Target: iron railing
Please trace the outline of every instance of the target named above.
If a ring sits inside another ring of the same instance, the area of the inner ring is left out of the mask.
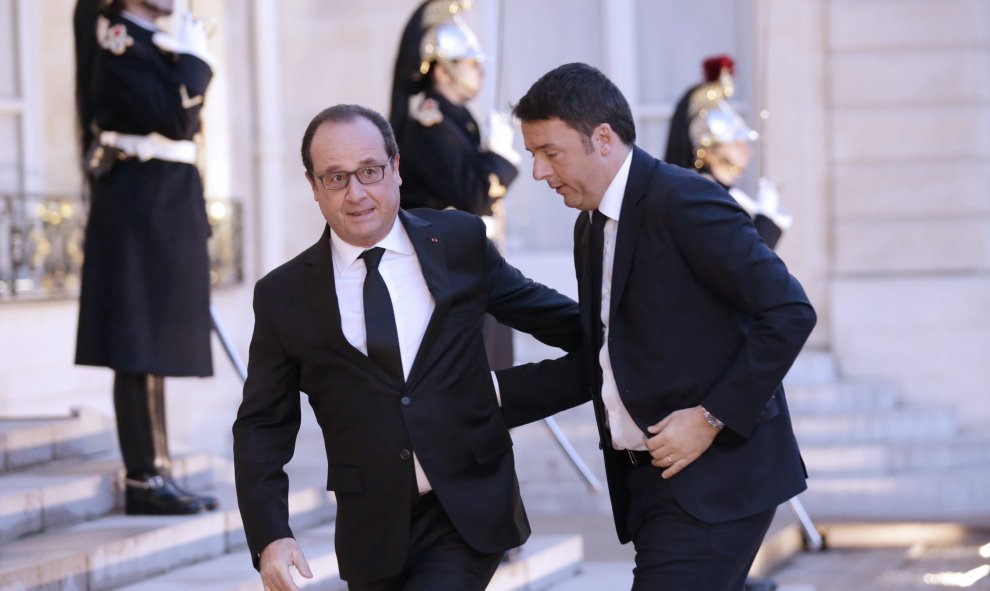
[[[58,300],[76,298],[78,294],[83,255],[86,208],[79,196],[0,192],[0,303],[42,300]],[[243,205],[237,198],[208,198],[206,207],[212,232],[208,245],[210,260],[211,283],[215,288],[240,284],[244,280],[243,247]]]

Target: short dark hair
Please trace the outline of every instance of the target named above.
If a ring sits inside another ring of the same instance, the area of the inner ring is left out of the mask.
[[[318,128],[325,123],[330,122],[338,123],[352,121],[357,118],[362,117],[373,123],[379,130],[383,138],[388,158],[393,159],[399,152],[394,133],[388,121],[379,113],[362,105],[350,104],[339,104],[323,110],[312,119],[305,132],[302,140],[301,153],[302,161],[307,172],[312,172],[313,165],[311,151],[311,143]]]
[[[635,125],[629,105],[619,89],[598,69],[583,63],[570,63],[558,67],[538,79],[513,108],[513,115],[525,122],[546,120],[558,118],[588,138],[599,124],[607,123],[625,144],[632,145],[635,141]]]

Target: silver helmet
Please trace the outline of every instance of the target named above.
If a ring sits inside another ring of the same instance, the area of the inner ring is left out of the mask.
[[[485,59],[477,37],[460,16],[462,12],[470,8],[470,0],[434,0],[427,7],[423,15],[424,34],[420,46],[420,72],[423,76],[428,72],[431,64],[437,62],[448,67],[451,62],[472,58],[480,60]]]
[[[730,62],[728,66],[721,67],[714,79],[699,86],[690,96],[688,108],[688,134],[695,151],[695,166],[700,168],[706,150],[718,145],[742,141],[747,142],[757,141],[759,133],[751,129],[727,100],[734,93],[734,81],[732,75]]]

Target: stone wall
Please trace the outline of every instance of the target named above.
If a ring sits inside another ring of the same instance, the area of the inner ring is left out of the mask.
[[[990,240],[990,31],[990,4],[977,0],[907,0],[899,3],[880,0],[830,0],[826,15],[828,130],[826,141],[829,175],[831,342],[842,372],[848,376],[883,375],[897,379],[912,402],[951,404],[961,409],[972,426],[990,418]]]

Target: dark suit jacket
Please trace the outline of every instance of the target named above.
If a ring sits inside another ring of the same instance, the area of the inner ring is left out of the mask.
[[[727,425],[709,450],[669,482],[676,499],[690,515],[707,522],[721,522],[749,516],[776,506],[804,489],[806,476],[792,429],[781,382],[814,326],[816,316],[802,289],[779,258],[760,240],[750,218],[720,186],[693,172],[661,162],[635,147],[616,237],[608,344],[619,395],[635,422],[644,431],[673,411],[701,404]],[[588,343],[599,323],[591,314],[592,295],[587,235],[590,228],[587,214],[580,215],[575,225],[575,258],[583,323]],[[623,543],[630,538],[627,526],[628,494],[622,476],[625,467],[616,454],[606,454],[606,465],[618,535]],[[610,447],[605,435],[599,387],[592,388],[602,440]],[[587,372],[592,384],[598,381],[597,355],[588,355]]]
[[[485,234],[484,224],[475,216],[455,211],[399,210],[400,219],[412,241],[436,307],[405,385],[397,385],[380,366],[349,344],[342,333],[333,275],[328,228],[316,244],[258,281],[255,291],[255,326],[243,399],[234,428],[234,455],[238,501],[250,550],[257,566],[258,554],[273,540],[293,536],[288,524],[288,481],[282,467],[291,459],[300,420],[300,391],[305,392],[322,429],[328,461],[327,486],[337,497],[336,546],[342,578],[352,581],[368,581],[398,574],[406,557],[415,480],[410,451],[415,452],[451,522],[471,547],[490,554],[523,544],[530,531],[519,493],[507,423],[499,409],[485,355],[481,327],[486,311],[505,324],[534,335],[547,344],[580,352],[581,331],[577,304],[549,288],[532,282],[504,261]],[[560,360],[513,368],[500,373],[500,390],[517,398],[570,399],[584,389],[579,352]]]

